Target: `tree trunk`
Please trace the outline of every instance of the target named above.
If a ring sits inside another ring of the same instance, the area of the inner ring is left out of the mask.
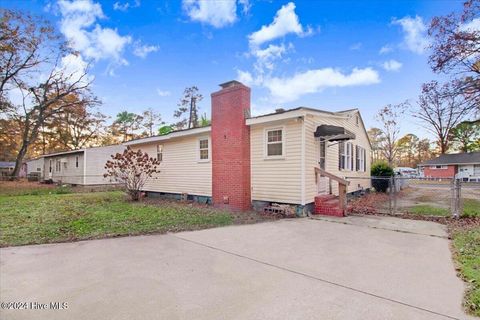
[[[23,140],[22,142],[22,146],[17,155],[15,162],[15,167],[11,175],[14,179],[15,178],[19,176],[19,172],[21,168],[22,163],[27,151],[28,145],[28,141]]]

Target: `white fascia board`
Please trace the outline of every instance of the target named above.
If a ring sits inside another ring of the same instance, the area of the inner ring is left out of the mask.
[[[211,127],[209,126],[207,127],[195,128],[195,129],[180,131],[170,133],[165,135],[159,136],[149,137],[141,139],[124,142],[123,145],[129,146],[130,145],[146,144],[147,143],[157,142],[169,140],[174,138],[188,136],[202,134],[207,133],[211,131]]]
[[[260,124],[277,121],[296,118],[301,117],[308,115],[316,115],[326,117],[343,119],[347,119],[349,116],[333,114],[319,111],[315,111],[310,109],[302,109],[304,108],[298,110],[276,114],[266,116],[262,116],[251,118],[246,120],[246,125],[253,125]]]

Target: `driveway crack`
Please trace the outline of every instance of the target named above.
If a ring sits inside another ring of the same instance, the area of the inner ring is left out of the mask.
[[[175,235],[170,235],[182,241],[187,242],[213,250],[244,259],[280,270],[301,276],[317,281],[328,284],[358,293],[370,296],[379,299],[401,305],[406,307],[411,308],[449,319],[460,320],[459,318],[414,305],[394,299],[386,297],[370,292],[339,283],[315,276],[310,274],[298,271],[254,258],[241,254],[233,252],[217,247]]]

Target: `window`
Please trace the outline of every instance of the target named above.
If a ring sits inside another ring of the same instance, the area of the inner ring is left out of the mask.
[[[359,146],[356,146],[356,171],[360,171],[365,172],[366,170],[366,150],[363,148]]]
[[[321,140],[320,143],[320,150],[319,165],[321,169],[325,169],[326,157],[326,142],[325,140]]]
[[[52,160],[50,160],[49,163],[49,171],[51,174],[52,170]]]
[[[60,172],[61,170],[61,162],[60,160],[56,160],[56,172]]]
[[[162,162],[163,158],[163,145],[157,145],[157,160],[160,162]]]
[[[268,130],[266,131],[267,135],[266,143],[267,143],[266,149],[266,153],[267,157],[279,157],[283,156],[283,130],[281,129],[275,129],[273,130]]]
[[[75,163],[77,169],[79,166],[79,158],[80,157],[76,156],[76,162]]]
[[[352,143],[348,142],[349,143],[341,142],[338,144],[339,148],[339,169],[342,170],[353,170],[353,147]]]
[[[207,139],[202,139],[200,140],[199,141],[199,159],[202,160],[209,160],[209,140]]]
[[[344,169],[345,169],[345,144],[343,141],[338,144],[339,156],[339,170]]]
[[[429,169],[446,169],[449,167],[446,165],[434,165],[429,167],[431,168]]]

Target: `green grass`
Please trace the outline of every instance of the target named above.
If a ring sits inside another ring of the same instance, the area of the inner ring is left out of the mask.
[[[4,185],[0,186],[0,196],[14,196],[33,195],[37,195],[60,194],[67,194],[73,192],[71,187],[67,186],[40,185],[36,186],[35,185],[31,186],[24,187],[24,186],[17,187],[13,184],[9,185]]]
[[[56,242],[124,235],[130,235],[171,231],[188,230],[226,225],[233,223],[233,217],[229,213],[174,203],[167,203],[162,206],[142,203],[135,203],[126,201],[123,192],[111,192],[61,194],[55,193],[31,195],[8,196],[0,195],[0,246],[7,246]]]
[[[480,316],[480,228],[473,228],[475,229],[463,230],[458,230],[453,233],[454,256],[457,262],[459,268],[459,272],[463,279],[467,282],[468,286],[464,302],[466,309],[472,314],[476,316]]]
[[[425,215],[442,216],[446,216],[450,215],[450,213],[449,209],[442,208],[436,207],[429,205],[416,205],[413,207],[409,208],[409,212],[420,215]]]
[[[480,216],[480,201],[472,199],[464,199],[463,204],[463,216],[468,217],[475,217]]]
[[[416,214],[422,215],[443,216],[448,216],[451,214],[449,208],[444,208],[436,207],[429,205],[420,204],[409,208],[409,212]],[[480,216],[480,201],[472,199],[463,199],[463,212],[462,217],[476,217]]]

